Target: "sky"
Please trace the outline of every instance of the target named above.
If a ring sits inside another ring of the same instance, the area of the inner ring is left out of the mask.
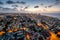
[[[12,13],[10,12],[14,13],[18,13],[16,12],[21,13],[25,13],[23,12],[32,13],[60,13],[60,0],[0,0],[0,12],[5,13]]]

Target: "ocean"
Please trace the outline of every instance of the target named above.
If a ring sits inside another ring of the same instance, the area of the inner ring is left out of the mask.
[[[41,15],[51,16],[52,17],[59,18],[60,20],[60,13],[41,13]]]

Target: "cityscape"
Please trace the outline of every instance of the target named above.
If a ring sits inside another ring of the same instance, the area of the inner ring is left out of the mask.
[[[0,0],[0,40],[60,40],[60,0]]]
[[[0,40],[60,40],[60,19],[55,18],[41,15],[39,14],[30,14],[24,13],[16,14],[18,13],[14,14],[16,13],[12,14],[0,14]]]

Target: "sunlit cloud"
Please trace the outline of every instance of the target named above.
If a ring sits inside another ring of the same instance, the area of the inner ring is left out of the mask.
[[[52,8],[46,8],[48,9],[44,8],[36,8],[38,9],[34,8],[29,8],[25,10],[31,12],[37,13],[36,12],[40,13],[43,12],[47,13],[45,12],[60,12],[59,9],[55,8],[56,9]]]

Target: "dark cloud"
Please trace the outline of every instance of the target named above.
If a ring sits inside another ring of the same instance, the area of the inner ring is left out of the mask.
[[[60,4],[60,0],[55,0],[55,5],[56,5]]]
[[[18,0],[16,3],[20,3]]]
[[[0,9],[4,8],[0,6]]]
[[[34,8],[39,8],[39,6],[34,6]]]
[[[16,3],[21,4],[26,4],[26,2],[22,1],[21,2],[17,1]]]
[[[46,7],[50,8],[56,5],[59,5],[60,4],[60,0],[55,0],[55,3],[52,4]]]
[[[45,4],[41,3],[40,5],[46,7],[44,8],[50,8],[57,5],[60,5],[60,0],[54,0],[54,3],[50,5],[46,6],[43,5]]]
[[[0,10],[5,10],[3,11],[9,10],[13,10],[13,9],[5,7],[0,6]]]
[[[16,8],[20,6],[16,5],[12,5],[13,9],[14,10],[18,9]]]
[[[1,6],[0,6],[1,9],[3,7]]]
[[[10,0],[9,0],[5,3],[10,4],[14,4],[16,2],[14,2]]]
[[[28,7],[25,7],[26,10]]]
[[[1,8],[4,10],[13,10],[10,8]]]
[[[56,2],[59,2],[60,0],[56,0]]]
[[[12,5],[12,7],[18,7],[18,5]]]
[[[8,10],[11,8],[4,8],[2,9]]]
[[[9,0],[5,3],[10,4],[16,4],[14,3],[22,4],[26,4],[26,2],[22,1],[18,1],[14,2],[14,1]]]
[[[0,1],[0,4],[2,4],[4,3]]]
[[[48,8],[50,8],[54,5],[49,5]]]
[[[27,6],[23,9],[27,9],[29,7]]]
[[[46,5],[45,8],[48,8]]]
[[[44,7],[46,8],[50,8],[56,5],[60,5],[60,0],[55,0],[55,3],[54,3],[50,5]]]
[[[2,8],[1,6],[0,8]]]
[[[26,4],[27,3],[23,1],[19,2],[22,4]]]
[[[16,10],[18,8],[14,7],[13,10]]]
[[[42,3],[39,5],[43,6],[45,4]]]
[[[49,6],[43,6],[46,8],[50,8],[54,6],[52,5],[47,5]]]

